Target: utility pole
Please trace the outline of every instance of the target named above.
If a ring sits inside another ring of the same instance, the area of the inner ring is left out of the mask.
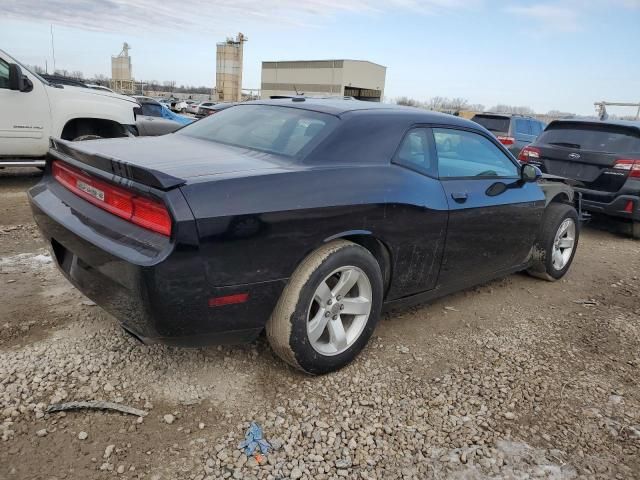
[[[51,44],[53,60],[53,74],[55,74],[56,66],[55,54],[54,41],[53,28],[53,24],[50,25],[51,39]]]

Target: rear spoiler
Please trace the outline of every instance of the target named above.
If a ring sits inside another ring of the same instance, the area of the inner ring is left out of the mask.
[[[76,164],[81,163],[95,168],[111,174],[115,176],[128,179],[144,185],[166,191],[180,186],[186,183],[185,179],[178,178],[159,171],[141,166],[128,163],[113,157],[87,152],[80,149],[78,143],[60,139],[50,138],[50,144],[49,155],[54,158]]]

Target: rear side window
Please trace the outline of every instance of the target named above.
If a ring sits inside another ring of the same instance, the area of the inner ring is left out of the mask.
[[[537,142],[553,145],[582,150],[604,153],[616,153],[621,154],[640,153],[640,133],[633,129],[615,125],[569,122],[551,123],[539,138]]]
[[[518,177],[518,168],[497,146],[482,135],[466,131],[451,129],[433,129],[434,136],[438,159],[438,172],[440,178],[483,177]]]
[[[537,136],[543,131],[544,127],[544,126],[541,122],[535,121],[531,121],[532,133],[533,135]]]
[[[429,175],[435,175],[435,163],[431,157],[430,136],[427,129],[421,128],[416,128],[408,132],[403,139],[394,159],[394,162],[407,167]]]
[[[509,131],[510,118],[508,117],[492,115],[475,115],[471,120],[485,127],[488,130],[492,132],[508,133]]]
[[[526,119],[515,119],[515,123],[516,133],[521,134],[531,135],[532,133],[530,126],[530,121]]]
[[[305,147],[324,138],[339,120],[334,116],[317,112],[299,109],[267,105],[240,105],[233,108],[227,108],[214,115],[194,123],[176,133],[229,145],[292,157],[300,154]]]

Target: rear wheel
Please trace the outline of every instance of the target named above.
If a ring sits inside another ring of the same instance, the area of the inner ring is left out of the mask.
[[[269,341],[276,354],[289,364],[308,373],[321,374],[339,369],[351,362],[367,343],[379,318],[382,302],[383,282],[379,264],[369,251],[355,243],[344,241],[334,241],[320,248],[307,257],[293,274],[267,324],[266,330]]]
[[[547,207],[543,218],[543,222],[535,243],[534,262],[527,271],[532,275],[550,281],[554,281],[563,277],[570,268],[577,248],[579,236],[579,225],[577,212],[572,206],[561,203],[551,203]]]
[[[631,234],[632,238],[640,240],[640,221],[633,221],[631,227]]]

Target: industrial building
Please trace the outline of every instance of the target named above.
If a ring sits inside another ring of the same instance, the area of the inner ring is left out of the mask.
[[[132,75],[132,69],[131,58],[128,53],[131,48],[129,44],[125,42],[120,53],[116,56],[111,57],[112,76],[110,84],[111,88],[116,91],[122,93],[130,94],[134,93],[134,81]]]
[[[275,61],[262,62],[261,92],[262,100],[274,97],[301,94],[308,96],[352,96],[359,100],[376,101],[381,101],[384,95],[386,67],[368,61],[340,60]]]
[[[225,42],[217,43],[216,66],[216,99],[220,102],[238,102],[242,100],[243,53],[243,45],[248,39],[242,33],[238,33],[235,39],[229,37]]]

